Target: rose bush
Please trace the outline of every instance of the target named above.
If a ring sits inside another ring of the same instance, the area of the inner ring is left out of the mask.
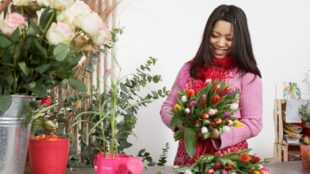
[[[53,88],[58,85],[64,88],[70,87],[81,91],[85,90],[84,84],[73,78],[75,72],[75,68],[79,63],[85,52],[106,46],[110,47],[112,34],[97,13],[91,10],[89,6],[82,1],[66,0],[12,0],[12,13],[8,13],[0,23],[0,112],[4,112],[11,102],[11,94],[33,95],[40,98],[48,96],[48,90]]]

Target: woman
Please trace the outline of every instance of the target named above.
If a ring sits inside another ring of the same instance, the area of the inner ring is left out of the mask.
[[[221,155],[227,153],[237,151],[248,148],[246,140],[257,135],[262,128],[262,85],[261,74],[253,54],[250,36],[248,29],[246,14],[238,7],[231,5],[219,5],[212,13],[208,19],[200,46],[194,58],[188,62],[182,67],[177,76],[169,95],[163,104],[161,110],[161,116],[164,123],[173,130],[178,129],[182,129],[182,124],[175,128],[169,125],[172,118],[172,116],[166,112],[173,107],[178,96],[177,92],[179,88],[186,89],[193,88],[191,89],[198,90],[202,88],[206,79],[216,80],[214,79],[224,80],[233,87],[240,90],[241,95],[239,101],[240,110],[235,113],[236,117],[244,124],[240,127],[234,127],[229,131],[219,134],[216,132],[212,132],[212,138],[205,140],[198,138],[198,142],[196,146],[196,153],[193,158],[189,157],[186,153],[183,140],[179,140],[179,145],[174,163],[177,165],[188,165],[194,163],[197,158],[206,153]]]

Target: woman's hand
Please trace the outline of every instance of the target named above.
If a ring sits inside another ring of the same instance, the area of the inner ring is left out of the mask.
[[[210,138],[215,139],[219,139],[221,134],[217,129],[212,129],[210,134]]]

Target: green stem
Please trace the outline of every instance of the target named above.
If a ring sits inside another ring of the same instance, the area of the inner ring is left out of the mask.
[[[106,145],[105,144],[105,136],[104,125],[104,121],[103,121],[100,123],[102,135],[102,146],[105,150]],[[100,119],[104,116],[103,112],[103,108],[104,106],[102,104],[101,98],[99,95],[99,115]]]
[[[47,32],[47,31],[50,27],[55,17],[56,13],[56,12],[53,8],[52,13],[52,14],[49,19],[48,22],[43,31],[43,36],[45,36]]]
[[[116,139],[116,121],[117,105],[117,85],[113,83],[115,82],[113,81],[112,80],[112,84],[111,93],[112,91],[111,100],[111,110],[112,108],[111,117],[111,135],[112,133],[110,148],[111,153],[113,156],[116,150],[117,153],[117,148],[115,143]]]

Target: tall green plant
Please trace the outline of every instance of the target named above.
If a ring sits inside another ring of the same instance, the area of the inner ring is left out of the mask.
[[[88,149],[82,158],[92,161],[94,155],[100,151],[110,154],[121,153],[124,149],[129,148],[132,144],[128,140],[128,136],[132,134],[137,120],[136,116],[140,108],[146,106],[155,100],[166,96],[168,92],[165,87],[151,91],[146,94],[142,94],[149,84],[157,84],[161,80],[161,76],[156,74],[155,75],[151,73],[153,67],[156,63],[157,59],[150,57],[145,64],[140,65],[136,70],[136,72],[126,77],[116,79],[111,81],[111,85],[109,89],[105,91],[98,97],[94,94],[93,98],[94,98],[92,107],[90,110],[81,113],[76,116],[74,126],[78,124],[78,120],[83,116],[88,115],[90,119],[82,120],[82,122],[88,122],[90,126],[88,134],[89,140],[91,140],[88,145],[84,142],[81,142],[81,146],[87,146]]]

